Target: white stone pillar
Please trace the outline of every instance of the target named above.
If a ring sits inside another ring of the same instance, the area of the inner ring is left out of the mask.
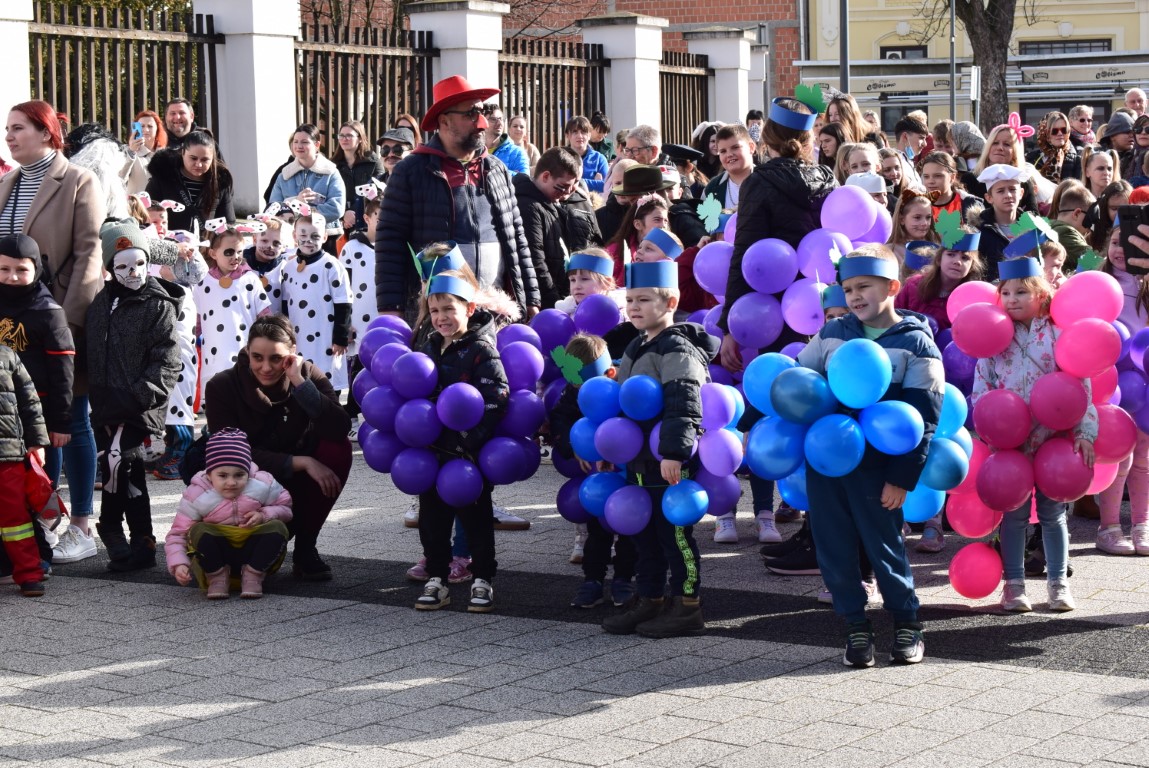
[[[759,109],[766,113],[768,99],[766,93],[768,81],[768,68],[769,44],[751,44],[750,49],[750,71],[748,75],[748,109]]]
[[[0,108],[5,116],[11,106],[31,99],[31,84],[28,75],[30,67],[30,50],[28,24],[33,18],[33,0],[7,0],[0,4],[0,71],[7,73],[8,77],[0,78]],[[9,153],[5,150],[2,154],[7,157]]]
[[[757,38],[752,31],[726,27],[710,27],[682,33],[691,54],[707,55],[709,67],[714,71],[713,86],[710,92],[711,109],[710,114],[712,119],[728,123],[743,121],[750,104],[748,97],[751,41]]]
[[[439,56],[433,65],[434,81],[457,75],[464,77],[473,87],[499,87],[500,80],[498,56],[502,49],[502,18],[511,11],[509,4],[490,0],[425,0],[404,5],[412,31],[428,31],[433,33],[433,44],[439,51]]]
[[[611,62],[607,92],[607,113],[613,126],[620,129],[646,124],[661,130],[660,66],[662,55],[662,30],[670,24],[667,19],[630,13],[614,13],[580,20],[584,43],[603,45],[604,56]]]
[[[214,30],[226,36],[226,44],[216,47],[218,104],[217,137],[234,181],[233,203],[238,215],[246,215],[263,209],[262,193],[274,172],[288,156],[291,131],[297,124],[296,78],[289,76],[298,68],[294,44],[300,29],[299,3],[280,0],[194,0],[195,13],[214,15]]]

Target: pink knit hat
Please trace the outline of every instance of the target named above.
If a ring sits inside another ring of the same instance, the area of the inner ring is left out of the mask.
[[[205,453],[205,471],[210,472],[214,469],[221,466],[235,466],[250,472],[252,462],[251,449],[245,433],[239,429],[231,428],[225,428],[213,434],[209,437]]]

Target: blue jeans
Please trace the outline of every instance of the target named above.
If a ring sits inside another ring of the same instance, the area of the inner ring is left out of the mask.
[[[73,397],[71,442],[63,448],[46,448],[46,470],[55,488],[59,486],[61,466],[65,469],[69,483],[70,515],[78,517],[87,517],[93,515],[94,503],[94,487],[96,471],[96,449],[89,411],[89,400],[86,395]]]
[[[749,479],[749,483],[752,495],[752,503],[755,514],[761,511],[772,511],[774,508],[774,495],[775,485],[773,481],[763,479],[751,473]]]
[[[1068,552],[1068,536],[1065,504],[1050,499],[1037,490],[1037,516],[1040,523],[1047,570],[1048,580],[1061,580],[1066,578]],[[1024,579],[1024,563],[1026,539],[1031,508],[1031,499],[1027,498],[1022,506],[1005,514],[1000,527],[1000,542],[1005,580]]]

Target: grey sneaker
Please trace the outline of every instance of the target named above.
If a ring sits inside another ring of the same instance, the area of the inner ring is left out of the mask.
[[[1062,580],[1050,580],[1047,584],[1049,599],[1049,609],[1054,612],[1067,612],[1075,610],[1076,607],[1074,599],[1066,582]]]
[[[1001,608],[1006,611],[1020,613],[1032,611],[1032,606],[1025,593],[1025,583],[1023,579],[1005,581],[1001,599]]]

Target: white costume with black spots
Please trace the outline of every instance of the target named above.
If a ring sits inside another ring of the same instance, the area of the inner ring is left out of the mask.
[[[245,271],[237,277],[217,278],[215,268],[195,289],[195,302],[198,312],[200,327],[202,364],[199,378],[204,386],[217,373],[232,368],[238,354],[245,347],[249,328],[257,317],[270,312],[272,306],[257,274],[244,267]],[[230,284],[225,288],[224,283],[230,280]]]
[[[377,314],[375,288],[375,257],[374,244],[368,241],[365,233],[356,232],[348,240],[340,253],[340,261],[347,274],[352,297],[351,332],[348,354],[358,354],[358,340],[365,332],[368,325]]]
[[[273,268],[258,274],[272,307],[276,308],[280,307],[282,300],[282,283],[286,268],[294,263],[293,254],[279,260]]]
[[[297,338],[298,353],[309,360],[328,376],[334,389],[340,390],[348,388],[346,362],[347,354],[333,355],[331,348],[336,339],[336,304],[351,305],[351,299],[346,272],[336,258],[321,251],[309,257],[298,257],[285,263],[282,287],[284,312],[293,324]]]
[[[166,425],[176,425],[195,426],[195,405],[197,390],[197,357],[195,329],[198,317],[191,289],[185,287],[176,320],[176,330],[180,352],[181,370],[176,380],[169,398],[165,421]]]

